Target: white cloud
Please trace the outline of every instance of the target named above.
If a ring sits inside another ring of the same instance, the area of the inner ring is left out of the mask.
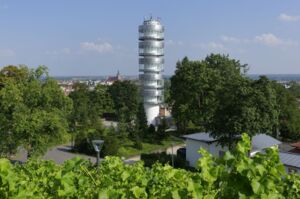
[[[259,35],[255,36],[252,38],[242,38],[230,36],[223,35],[221,36],[219,41],[212,41],[207,43],[203,43],[195,46],[200,46],[203,50],[214,52],[221,52],[225,53],[232,52],[243,53],[246,51],[243,47],[244,45],[248,45],[259,44],[272,47],[276,47],[280,48],[285,49],[298,46],[298,42],[296,41],[284,39],[278,37],[271,33],[266,33]]]
[[[213,41],[208,43],[202,44],[200,44],[200,46],[203,50],[216,51],[226,51],[229,49],[225,48],[225,47],[222,43],[218,43]]]
[[[265,34],[258,35],[251,39],[247,38],[242,38],[227,36],[225,35],[221,36],[221,44],[248,44],[259,43],[268,46],[274,46],[289,47],[298,46],[298,42],[291,40],[282,39],[278,37],[271,33],[263,33]]]
[[[15,56],[15,52],[13,50],[9,49],[0,49],[0,57],[11,57]]]
[[[71,54],[71,49],[69,48],[63,48],[63,49],[51,51],[47,51],[46,54],[49,55],[67,55]]]
[[[281,13],[278,18],[280,20],[286,22],[293,22],[300,21],[300,15],[296,16],[286,15],[288,14]]]
[[[297,42],[289,40],[284,40],[279,38],[273,34],[271,33],[266,33],[261,35],[255,36],[254,41],[255,42],[261,43],[261,44],[269,46],[297,46],[298,44]]]
[[[113,47],[110,43],[97,40],[99,41],[95,42],[84,42],[80,43],[80,47],[82,50],[91,51],[95,51],[102,54],[103,53],[108,53],[113,51]]]
[[[240,43],[241,41],[241,39],[234,37],[223,35],[222,37],[221,35],[221,39],[223,42],[230,43]]]
[[[281,44],[282,42],[279,38],[274,35],[270,33],[266,34],[264,34],[257,36],[255,36],[254,41],[256,41],[263,44],[272,46]]]
[[[225,48],[223,44],[214,42],[209,42],[207,45],[207,47],[214,49],[224,49]]]

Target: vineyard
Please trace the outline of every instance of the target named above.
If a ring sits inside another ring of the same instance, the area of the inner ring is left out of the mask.
[[[279,162],[278,151],[274,149],[270,149],[264,154],[259,154],[252,158],[247,157],[250,149],[250,140],[247,135],[243,135],[242,141],[237,144],[236,150],[232,153],[227,152],[223,158],[219,159],[214,158],[204,150],[200,150],[203,156],[198,163],[198,172],[192,172],[181,169],[175,169],[168,165],[164,165],[156,164],[151,168],[144,167],[142,161],[132,165],[125,165],[120,158],[114,157],[108,157],[101,163],[99,171],[89,162],[79,159],[74,159],[66,162],[62,165],[58,165],[50,161],[40,161],[32,160],[23,165],[13,165],[6,159],[0,159],[0,198],[18,198],[22,199],[27,198],[51,198],[55,199],[64,198],[154,198],[243,198],[300,198],[300,176],[292,174],[290,175],[286,174],[283,165]]]

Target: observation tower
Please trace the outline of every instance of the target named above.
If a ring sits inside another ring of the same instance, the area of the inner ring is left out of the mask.
[[[145,111],[148,123],[155,125],[155,119],[159,114],[160,105],[164,102],[163,95],[164,82],[162,73],[164,69],[164,28],[159,19],[153,19],[151,16],[149,19],[145,19],[142,25],[139,26],[139,72],[141,73],[139,76],[141,81],[144,106]]]

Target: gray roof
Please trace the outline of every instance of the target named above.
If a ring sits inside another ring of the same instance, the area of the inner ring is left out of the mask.
[[[252,137],[252,149],[255,150],[259,150],[271,147],[272,146],[278,145],[282,143],[281,142],[274,138],[268,135],[264,134],[258,134]],[[218,140],[214,138],[208,133],[202,132],[199,133],[196,133],[182,136],[185,138],[204,142],[213,142]]]
[[[281,144],[281,142],[274,138],[268,135],[264,134],[258,134],[252,137],[252,149],[259,149],[257,150],[262,149],[268,148],[270,147]]]
[[[199,133],[197,133],[185,135],[183,137],[187,139],[190,139],[199,141],[208,142],[212,142],[216,141],[216,139],[212,137],[209,133],[201,132]]]
[[[300,168],[300,155],[288,153],[279,153],[280,159],[283,164],[288,166],[292,166],[295,167]]]

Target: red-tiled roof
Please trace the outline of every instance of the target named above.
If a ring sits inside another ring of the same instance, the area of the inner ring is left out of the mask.
[[[290,144],[290,146],[295,147],[300,149],[300,142],[296,142],[298,143],[294,143]]]
[[[293,153],[300,154],[300,149],[295,148],[291,150],[290,149],[289,153]]]

